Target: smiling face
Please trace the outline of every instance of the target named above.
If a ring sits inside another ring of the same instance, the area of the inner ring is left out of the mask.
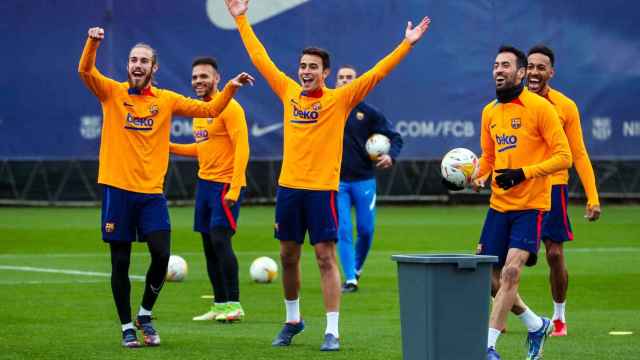
[[[128,81],[130,87],[140,90],[148,86],[153,76],[159,67],[155,62],[152,49],[138,46],[133,48],[130,52],[127,67]]]
[[[528,56],[527,81],[527,88],[531,91],[543,96],[548,92],[549,86],[548,82],[554,76],[554,70],[549,57],[541,53],[533,53]]]
[[[325,81],[331,70],[323,68],[323,61],[320,56],[308,54],[303,54],[300,59],[298,71],[299,80],[304,91],[313,91],[321,88],[325,86]]]
[[[220,80],[219,73],[211,65],[207,64],[200,64],[194,66],[192,70],[192,87],[194,91],[198,97],[202,98],[213,95],[217,90],[218,84]]]
[[[495,81],[496,90],[503,90],[512,88],[520,84],[525,76],[526,72],[524,67],[517,68],[517,58],[515,54],[508,52],[502,52],[497,55],[493,67],[493,77]]]

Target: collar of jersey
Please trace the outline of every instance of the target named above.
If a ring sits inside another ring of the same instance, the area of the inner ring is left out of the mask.
[[[314,98],[318,98],[322,97],[323,93],[323,89],[322,88],[318,88],[318,89],[310,91],[303,91],[301,92],[301,96],[309,97]]]
[[[131,88],[131,86],[128,90],[128,94],[132,95],[151,96],[155,96],[154,91],[153,93],[152,88],[150,85],[141,90],[135,89],[137,88]]]

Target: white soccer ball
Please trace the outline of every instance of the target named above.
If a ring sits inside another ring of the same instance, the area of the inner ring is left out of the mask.
[[[170,282],[179,282],[183,281],[186,277],[188,272],[188,266],[186,262],[182,257],[175,255],[171,255],[169,259],[166,276],[166,280]]]
[[[258,258],[253,261],[250,267],[250,276],[253,281],[260,283],[269,283],[276,279],[278,274],[278,266],[276,262],[272,259],[268,257],[263,257]]]
[[[377,160],[380,155],[388,154],[390,147],[390,142],[389,138],[384,135],[380,134],[372,134],[368,139],[365,145],[365,148],[371,160]]]
[[[441,164],[441,174],[446,180],[460,187],[466,187],[470,185],[473,179],[478,175],[479,169],[479,161],[476,155],[471,150],[464,148],[454,148],[447,153],[443,158]]]

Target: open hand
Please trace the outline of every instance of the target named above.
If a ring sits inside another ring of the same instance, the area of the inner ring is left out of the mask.
[[[104,29],[99,27],[93,27],[88,30],[88,37],[92,39],[94,39],[100,41],[104,38]]]
[[[256,79],[249,74],[245,72],[242,72],[228,82],[235,87],[241,87],[248,84],[248,85],[253,86]]]
[[[410,44],[414,44],[425,34],[429,27],[431,20],[429,17],[424,17],[418,25],[414,27],[413,26],[411,21],[408,22],[407,27],[405,33],[405,37],[409,42]]]
[[[234,18],[245,14],[248,9],[248,4],[249,0],[225,0],[225,2],[228,8],[229,12]]]

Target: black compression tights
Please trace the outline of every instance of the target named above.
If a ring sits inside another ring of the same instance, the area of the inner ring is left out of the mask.
[[[148,310],[152,310],[154,304],[164,283],[168,261],[170,254],[170,231],[159,231],[147,235],[144,240],[147,242],[151,257],[151,263],[147,272],[146,277],[145,288],[142,303],[142,307]],[[110,244],[112,269],[111,284],[113,296],[121,323],[124,324],[131,322],[131,311],[130,298],[131,286],[128,274],[131,250],[131,243],[122,243],[114,242]]]
[[[206,258],[208,275],[212,285],[216,302],[220,303],[230,301],[239,302],[238,267],[237,257],[233,251],[231,239],[234,233],[231,229],[218,227],[211,230],[210,234],[202,233],[203,246]]]

